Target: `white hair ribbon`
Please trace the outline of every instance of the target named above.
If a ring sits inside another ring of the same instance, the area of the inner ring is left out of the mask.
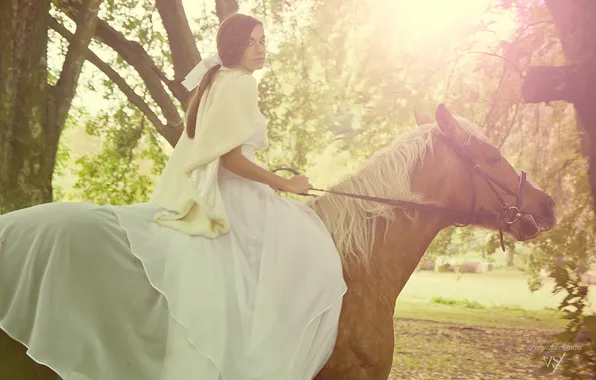
[[[208,70],[219,64],[221,66],[222,62],[218,55],[210,56],[203,59],[190,71],[182,82],[182,85],[188,90],[186,91],[191,91],[197,87],[198,87],[202,79]]]

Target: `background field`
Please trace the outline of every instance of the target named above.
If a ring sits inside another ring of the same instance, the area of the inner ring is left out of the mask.
[[[529,292],[527,284],[527,276],[522,271],[513,269],[499,269],[491,272],[476,274],[442,273],[425,271],[415,272],[398,299],[395,316],[395,341],[394,364],[389,379],[499,379],[562,378],[557,371],[550,373],[540,372],[537,364],[531,360],[534,351],[530,345],[544,343],[563,329],[565,324],[556,311],[560,296],[551,294],[552,283],[547,280],[544,287],[536,292]]]

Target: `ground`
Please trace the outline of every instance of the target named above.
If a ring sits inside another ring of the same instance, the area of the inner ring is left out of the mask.
[[[413,318],[397,316],[395,320],[395,340],[394,363],[389,380],[406,379],[525,379],[548,377],[540,374],[537,370],[539,366],[531,359],[535,350],[533,345],[545,342],[555,334],[556,320],[548,315],[531,316],[519,310],[505,310],[496,308],[482,309],[469,309],[460,305],[450,305],[422,306],[410,305],[403,314],[414,316]],[[556,371],[547,378],[552,379],[561,378]],[[493,318],[482,322],[483,315],[490,314]],[[546,329],[533,328],[537,325],[550,326]]]
[[[543,289],[534,293],[529,291],[526,282],[528,277],[518,271],[500,271],[492,273],[459,275],[454,273],[416,272],[400,296],[396,307],[394,363],[389,380],[406,379],[533,379],[563,379],[553,360],[549,372],[540,372],[540,365],[532,360],[536,345],[545,344],[564,328],[565,324],[555,310],[560,296],[552,296],[550,283]]]

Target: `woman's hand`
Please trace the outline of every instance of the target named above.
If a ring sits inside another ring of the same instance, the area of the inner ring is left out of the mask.
[[[297,194],[305,193],[312,187],[307,176],[301,175],[297,175],[290,179],[286,180],[285,184],[281,187],[280,191],[281,190]]]

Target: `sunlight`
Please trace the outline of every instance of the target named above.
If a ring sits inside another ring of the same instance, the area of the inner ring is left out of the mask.
[[[495,0],[416,0],[414,1],[389,1],[385,4],[390,8],[389,12],[395,22],[396,32],[406,37],[408,44],[432,44],[447,40],[458,39],[472,32],[473,25],[480,23]]]

